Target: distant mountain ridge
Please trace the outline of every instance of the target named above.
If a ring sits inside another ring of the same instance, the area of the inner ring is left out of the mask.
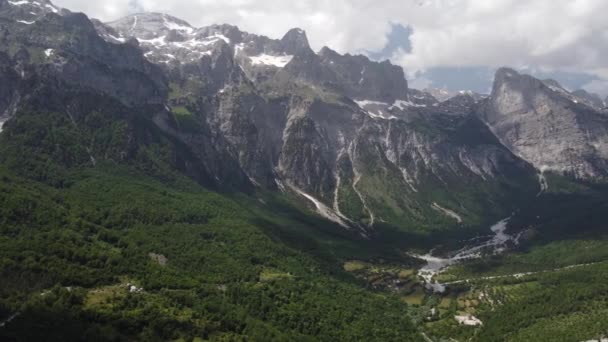
[[[316,54],[310,47],[304,30],[292,29],[280,40],[239,31],[237,27],[221,24],[196,29],[183,20],[159,13],[134,14],[107,24],[57,8],[50,3],[0,1],[0,16],[5,44],[4,70],[0,76],[12,85],[0,90],[1,117],[7,135],[13,135],[12,120],[24,108],[53,109],[71,116],[77,125],[90,125],[91,105],[98,111],[124,113],[128,125],[127,141],[104,151],[90,147],[87,159],[132,162],[142,147],[163,146],[166,152],[164,163],[215,189],[250,192],[255,188],[288,193],[331,221],[367,236],[379,225],[434,228],[482,223],[513,212],[524,198],[532,198],[546,186],[538,181],[537,173],[551,171],[579,178],[601,179],[606,176],[605,114],[593,96],[580,92],[573,93],[508,69],[499,69],[491,97],[463,92],[439,100],[430,93],[409,88],[403,70],[389,62],[374,62],[363,56],[341,55],[326,47]],[[122,110],[104,100],[94,103],[62,95],[70,89],[118,102]],[[40,95],[46,92],[56,93],[54,105]],[[131,110],[144,116],[136,118],[126,114]]]

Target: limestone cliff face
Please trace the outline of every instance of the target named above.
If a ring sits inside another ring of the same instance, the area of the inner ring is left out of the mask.
[[[283,137],[284,142],[278,169],[281,181],[321,201],[338,215],[370,225],[380,222],[427,221],[437,214],[436,206],[458,213],[460,219],[468,220],[475,216],[475,204],[470,201],[470,193],[478,191],[475,196],[485,196],[496,204],[505,205],[507,196],[519,191],[539,192],[532,167],[505,148],[485,125],[473,113],[475,101],[469,102],[468,112],[460,115],[448,110],[456,104],[452,103],[430,108],[422,118],[409,121],[371,116],[364,110],[347,103],[331,104],[320,101],[300,101],[292,103]],[[502,194],[497,196],[496,188],[506,179],[515,179],[523,186],[519,190],[502,186]]]
[[[127,105],[146,104],[162,104],[167,90],[163,74],[159,68],[146,60],[137,46],[130,44],[110,44],[99,36],[93,23],[84,15],[57,8],[48,1],[22,1],[12,2],[0,0],[0,38],[3,42],[3,50],[9,53],[20,52],[12,57],[24,64],[33,64],[39,66],[44,72],[76,86],[111,95]]]
[[[402,69],[387,62],[378,63],[361,56],[341,55],[326,47],[316,54],[310,48],[305,32],[299,29],[290,30],[280,41],[250,34],[228,25],[195,28],[178,19],[160,14],[138,14],[119,20],[99,29],[106,40],[137,40],[147,59],[164,69],[171,85],[170,110],[185,108],[202,129],[191,131],[172,123],[180,118],[176,113],[166,113],[156,118],[163,128],[187,144],[206,164],[206,169],[223,184],[251,185],[291,192],[300,196],[324,216],[346,226],[372,226],[378,222],[431,221],[454,220],[436,211],[437,206],[459,213],[465,220],[474,218],[480,206],[458,195],[456,189],[465,194],[470,187],[482,189],[478,195],[499,201],[498,192],[513,193],[516,189],[486,190],[506,179],[516,179],[536,193],[538,185],[528,183],[535,175],[529,165],[509,152],[473,114],[481,98],[462,93],[440,104],[431,94],[409,89]]]
[[[482,117],[504,144],[516,154],[531,163],[540,171],[553,171],[587,179],[607,176],[608,145],[608,116],[606,112],[581,100],[574,94],[569,93],[554,82],[544,82],[527,75],[522,75],[511,69],[500,69],[496,75],[491,97],[481,112]]]
[[[557,85],[536,80],[507,69],[499,71],[491,99],[470,93],[454,94],[440,102],[428,92],[409,89],[402,69],[387,62],[376,63],[363,56],[341,55],[326,47],[315,54],[303,30],[292,29],[280,40],[243,32],[230,24],[196,28],[177,18],[157,13],[135,14],[107,24],[57,8],[46,2],[0,2],[0,38],[5,42],[0,55],[0,122],[6,121],[4,135],[11,135],[10,119],[26,107],[65,114],[79,130],[85,148],[84,163],[95,164],[96,158],[126,161],[141,157],[142,149],[163,147],[168,166],[216,189],[250,192],[256,187],[266,190],[286,192],[336,224],[365,233],[382,224],[413,227],[473,224],[506,216],[525,198],[533,197],[540,191],[535,168],[569,172],[582,178],[604,175],[605,117],[591,97],[581,92],[571,94]],[[115,135],[112,119],[125,125],[121,143],[104,149],[90,144],[97,125]]]
[[[341,55],[326,47],[324,47],[319,54],[322,60],[322,64],[337,75],[336,88],[351,98],[359,100],[369,100],[382,102],[393,103],[397,100],[404,100],[408,98],[408,85],[402,68],[394,65],[387,61],[379,63],[370,61],[367,57],[361,56]]]

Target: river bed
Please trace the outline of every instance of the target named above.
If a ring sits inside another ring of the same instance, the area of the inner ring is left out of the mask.
[[[510,218],[506,218],[493,225],[490,229],[494,235],[491,238],[476,245],[464,247],[464,248],[454,252],[449,257],[442,257],[434,256],[432,251],[424,255],[415,255],[415,257],[426,261],[426,265],[418,270],[418,275],[422,278],[427,289],[440,293],[445,292],[446,286],[432,279],[437,275],[444,271],[449,267],[467,260],[477,259],[489,254],[499,254],[505,251],[509,243],[518,244],[519,236],[515,236],[506,233],[507,226]]]

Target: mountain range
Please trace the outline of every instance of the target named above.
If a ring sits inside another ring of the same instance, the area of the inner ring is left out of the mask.
[[[4,45],[1,109],[5,132],[11,135],[12,119],[21,107],[34,103],[61,111],[72,107],[72,119],[86,118],[87,105],[74,98],[61,99],[47,94],[71,89],[114,100],[126,109],[146,110],[150,124],[186,149],[191,160],[181,163],[184,172],[208,186],[249,191],[255,187],[293,193],[325,217],[346,227],[368,232],[376,223],[444,225],[448,223],[479,222],[482,214],[493,212],[500,216],[513,210],[513,198],[529,197],[547,185],[534,183],[538,174],[553,172],[581,179],[605,179],[608,154],[606,143],[606,110],[601,100],[583,91],[569,92],[554,81],[541,81],[509,69],[498,70],[491,95],[486,97],[464,92],[448,97],[409,88],[402,69],[388,62],[374,62],[364,56],[342,55],[326,47],[314,53],[303,30],[293,28],[280,40],[243,32],[233,26],[220,24],[198,29],[179,19],[160,13],[135,14],[106,24],[56,7],[49,2],[1,1],[0,14],[5,28],[2,38]],[[90,160],[102,158],[125,159],[129,145],[112,155],[91,153]]]
[[[437,89],[417,90],[409,87],[403,69],[389,61],[377,62],[361,55],[341,54],[328,47],[312,51],[305,31],[294,27],[279,40],[245,32],[229,24],[197,28],[180,19],[161,13],[139,13],[106,23],[57,7],[47,0],[0,0],[0,164],[20,176],[59,189],[71,187],[67,180],[74,170],[92,170],[108,164],[131,167],[165,183],[183,176],[212,191],[251,198],[270,193],[283,195],[292,206],[307,208],[332,224],[333,228],[369,241],[385,232],[454,232],[466,227],[483,227],[513,214],[566,183],[593,186],[604,183],[608,176],[608,101],[582,90],[569,91],[553,80],[540,80],[505,67],[497,70],[491,94],[483,95],[465,91],[454,94]]]

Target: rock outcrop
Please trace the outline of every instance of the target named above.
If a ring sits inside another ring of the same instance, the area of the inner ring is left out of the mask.
[[[492,94],[484,108],[479,113],[503,143],[517,155],[533,164],[540,172],[551,171],[571,175],[577,178],[592,179],[606,176],[608,172],[608,115],[593,105],[580,100],[579,96],[570,93],[555,82],[544,82],[527,75],[523,75],[511,69],[503,68],[496,73]]]

